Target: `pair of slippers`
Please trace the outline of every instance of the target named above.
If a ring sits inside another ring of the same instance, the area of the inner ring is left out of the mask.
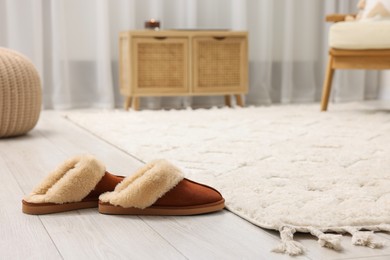
[[[178,168],[165,160],[157,160],[145,165],[133,174],[127,177],[117,176],[107,172],[104,165],[90,154],[71,158],[66,161],[50,174],[34,189],[32,193],[22,200],[22,211],[27,214],[40,215],[81,209],[98,207],[100,213],[107,214],[136,215],[191,215],[207,213],[222,210],[224,206],[224,199],[218,191],[208,186],[186,179]]]

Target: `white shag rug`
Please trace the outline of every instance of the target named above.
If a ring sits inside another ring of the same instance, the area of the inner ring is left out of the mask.
[[[274,251],[297,255],[305,251],[301,244],[293,240],[294,231],[308,232],[319,238],[320,245],[340,250],[340,235],[324,232],[351,233],[353,244],[379,248],[383,245],[371,231],[390,231],[390,110],[380,110],[360,104],[332,104],[328,112],[319,113],[319,104],[262,107],[158,111],[129,111],[69,112],[65,117],[110,143],[146,162],[158,158],[165,158],[172,161],[185,170],[188,178],[214,186],[222,192],[228,209],[236,214],[261,227],[280,231],[282,242]]]

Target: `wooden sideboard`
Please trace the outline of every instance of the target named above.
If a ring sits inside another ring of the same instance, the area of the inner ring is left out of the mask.
[[[224,95],[226,105],[230,106],[231,95],[235,95],[237,104],[243,106],[242,95],[248,93],[248,41],[247,32],[229,31],[182,30],[152,31],[142,30],[144,31],[131,31],[121,32],[119,38],[119,55],[120,93],[126,97],[124,108],[128,109],[132,104],[135,110],[139,109],[140,97],[151,96],[183,96]]]

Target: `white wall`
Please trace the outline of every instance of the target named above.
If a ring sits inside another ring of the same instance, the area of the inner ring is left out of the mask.
[[[380,84],[379,99],[384,100],[390,100],[390,71],[385,71],[381,73]]]

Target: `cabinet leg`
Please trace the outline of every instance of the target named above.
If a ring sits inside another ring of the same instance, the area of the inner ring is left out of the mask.
[[[229,107],[231,107],[231,96],[230,95],[226,95],[224,96],[225,100],[225,105]]]
[[[128,95],[125,99],[124,105],[124,109],[127,110],[128,110],[131,105],[132,98],[129,96]]]
[[[133,108],[135,111],[139,110],[140,104],[140,98],[138,97],[133,97]]]
[[[244,105],[244,101],[243,103],[242,95],[240,94],[236,94],[238,95],[235,95],[236,100],[236,104],[241,107],[245,106]]]

